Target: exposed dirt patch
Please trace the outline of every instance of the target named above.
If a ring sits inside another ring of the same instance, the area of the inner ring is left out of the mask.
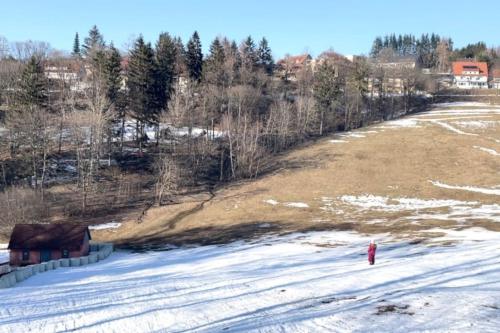
[[[408,305],[402,305],[388,304],[390,305],[385,305],[377,306],[377,312],[375,312],[375,315],[383,315],[393,313],[399,314],[414,315],[414,312],[407,310],[411,307]]]

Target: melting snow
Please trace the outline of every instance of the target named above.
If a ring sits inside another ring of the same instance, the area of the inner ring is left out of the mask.
[[[345,143],[349,141],[343,140],[329,140],[330,143]]]
[[[499,154],[496,150],[491,149],[478,146],[474,146],[474,148],[475,148],[490,154],[494,156],[500,156],[500,152]]]
[[[343,202],[366,209],[389,211],[414,210],[435,208],[459,205],[473,205],[478,203],[476,202],[466,202],[454,200],[439,200],[435,199],[429,200],[425,200],[413,198],[392,198],[370,195],[357,196],[345,195],[340,198]]]
[[[8,244],[0,244],[0,264],[3,263],[5,263],[9,261],[9,251],[7,250]]]
[[[279,203],[278,201],[271,199],[267,200],[266,200],[263,202],[273,205],[278,205]]]
[[[458,244],[446,247],[394,242],[382,235],[374,236],[379,241],[376,266],[368,266],[365,253],[370,238],[346,232],[333,232],[298,234],[280,238],[267,238],[252,244],[238,243],[222,246],[212,246],[143,253],[116,252],[105,261],[82,267],[62,268],[36,275],[12,288],[0,290],[0,333],[73,331],[84,332],[297,332],[407,332],[411,331],[454,332],[496,332],[500,326],[498,313],[500,294],[498,248],[500,233],[468,230],[461,231],[437,230],[447,233],[446,237],[461,240]],[[395,310],[385,312],[386,307]]]
[[[89,226],[89,229],[94,230],[95,230],[115,229],[118,228],[123,224],[115,222],[111,222],[111,223],[102,224],[94,225]]]
[[[287,202],[289,203],[285,203],[284,205],[289,207],[302,208],[308,208],[309,206],[308,204],[300,202]]]
[[[500,189],[491,188],[487,188],[471,186],[457,186],[449,185],[442,183],[438,181],[429,181],[435,186],[448,189],[463,190],[467,191],[480,193],[492,195],[500,195]]]

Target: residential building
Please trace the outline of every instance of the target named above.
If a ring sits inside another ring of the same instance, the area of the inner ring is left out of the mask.
[[[297,74],[302,70],[308,66],[311,66],[312,61],[312,57],[308,54],[302,54],[304,55],[292,56],[287,56],[277,62],[276,71],[276,75],[285,80],[293,81],[297,81]]]
[[[79,257],[88,255],[90,247],[89,242],[91,238],[88,227],[80,224],[17,224],[14,228],[10,240],[8,248],[10,251],[10,266],[22,266],[44,262],[57,259]]]
[[[453,72],[454,80],[454,87],[461,89],[488,89],[488,66],[486,62],[464,61],[458,61],[452,63]]]

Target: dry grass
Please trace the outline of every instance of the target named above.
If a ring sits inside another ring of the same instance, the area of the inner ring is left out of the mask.
[[[118,230],[95,233],[94,238],[124,243],[171,242],[201,242],[213,239],[220,241],[235,239],[230,233],[242,238],[258,235],[265,231],[282,232],[313,230],[350,229],[366,233],[388,232],[404,238],[414,238],[425,237],[420,231],[435,227],[450,228],[457,226],[480,226],[491,230],[500,231],[499,225],[486,218],[462,221],[413,218],[415,212],[402,211],[392,212],[362,210],[341,203],[338,198],[344,195],[362,195],[369,194],[391,198],[448,199],[479,202],[483,204],[500,204],[499,196],[436,187],[428,180],[435,180],[448,184],[464,186],[492,187],[500,185],[500,157],[486,153],[473,146],[486,147],[500,152],[500,114],[490,116],[487,121],[498,121],[497,126],[482,130],[467,131],[478,135],[461,135],[431,122],[418,123],[422,127],[376,128],[387,124],[379,124],[359,131],[377,131],[377,133],[366,133],[366,138],[343,138],[349,142],[337,144],[329,142],[334,136],[291,152],[281,158],[282,169],[257,180],[239,183],[219,190],[211,200],[208,195],[201,201],[151,209],[140,225],[133,218]],[[309,208],[297,208],[265,203],[271,199],[281,203],[299,202],[308,204]],[[332,198],[331,211],[322,210],[322,197]],[[458,117],[457,116],[424,116],[429,119]],[[445,212],[447,208],[434,209],[433,213]],[[371,223],[376,219],[382,219],[384,223]],[[261,223],[267,223],[272,227],[262,228]],[[471,116],[470,120],[485,120],[478,117]],[[218,237],[219,232],[226,236]]]

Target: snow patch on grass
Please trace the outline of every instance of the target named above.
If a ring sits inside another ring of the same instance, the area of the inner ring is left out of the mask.
[[[483,147],[478,146],[474,146],[474,148],[478,149],[487,153],[494,156],[500,156],[500,152],[499,154],[496,150]]]
[[[500,222],[500,205],[496,204],[483,204],[473,201],[443,200],[431,199],[433,200],[425,200],[413,198],[391,198],[371,195],[357,196],[349,196],[347,195],[340,198],[342,202],[356,207],[362,211],[397,212],[411,212],[411,215],[402,218],[411,221],[432,220],[453,221],[463,223],[475,219],[486,219],[495,222]],[[367,223],[381,223],[386,220],[374,220]]]
[[[269,200],[265,200],[264,202],[271,205],[275,206],[279,204],[279,202],[273,199],[267,199]]]
[[[119,228],[122,224],[117,222],[111,222],[109,223],[94,225],[89,226],[89,229],[92,230],[102,230],[111,229],[115,229]]]
[[[435,181],[429,180],[433,185],[439,187],[447,189],[461,190],[473,192],[486,194],[493,195],[500,195],[500,189],[494,188],[487,188],[471,186],[457,186],[445,184],[438,181]]]
[[[471,121],[473,120],[469,121],[454,121],[453,124],[460,127],[470,129],[483,129],[492,128],[497,126],[500,125],[500,121],[487,121],[477,120]]]
[[[309,208],[309,205],[307,203],[297,202],[288,202],[283,204],[288,207],[301,208]]]
[[[406,210],[417,210],[435,208],[462,205],[473,205],[478,203],[476,202],[466,202],[454,200],[436,200],[438,199],[427,200],[412,198],[393,198],[371,195],[354,196],[350,195],[343,195],[340,199],[345,203],[365,209],[373,210],[392,211],[394,212]]]
[[[433,120],[427,120],[442,127],[456,133],[463,135],[474,136],[478,136],[478,134],[471,133],[465,132],[459,129],[458,129],[447,123],[442,122]]]
[[[349,141],[343,140],[329,140],[330,143],[345,143]]]

